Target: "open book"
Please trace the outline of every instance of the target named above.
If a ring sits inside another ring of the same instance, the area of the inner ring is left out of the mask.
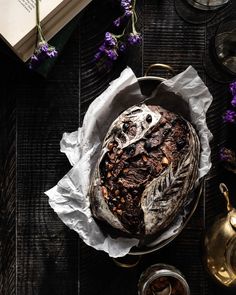
[[[0,35],[12,49],[23,61],[27,61],[32,54],[34,50],[36,42],[36,0],[0,0]],[[76,15],[92,0],[40,0],[40,18],[43,32],[46,40],[48,41]]]

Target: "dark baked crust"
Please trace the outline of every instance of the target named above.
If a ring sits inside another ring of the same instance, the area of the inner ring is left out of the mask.
[[[147,231],[145,223],[145,219],[144,215],[147,210],[146,205],[142,205],[144,196],[144,192],[150,184],[171,168],[174,174],[177,169],[179,161],[187,155],[190,149],[190,131],[193,132],[190,128],[188,122],[179,116],[164,109],[159,106],[147,106],[151,112],[144,119],[146,124],[152,124],[153,116],[151,115],[155,113],[160,115],[159,121],[150,128],[137,140],[133,140],[137,133],[138,126],[131,116],[123,116],[120,128],[114,127],[105,141],[104,148],[107,148],[100,160],[98,168],[97,175],[100,179],[100,183],[95,184],[96,188],[99,184],[102,196],[108,209],[114,216],[126,231],[134,235],[142,235],[153,233],[168,226],[173,217],[170,213],[165,214],[160,205],[160,210],[155,213],[158,220],[158,214],[162,220],[155,230]],[[179,199],[186,197],[180,195],[178,199],[178,207],[174,198],[172,203],[167,203],[174,208],[169,210],[175,213],[183,202]],[[92,206],[95,217],[101,217],[97,212],[99,203],[96,207]],[[127,138],[133,143],[125,145]],[[191,178],[196,178],[196,170],[193,176],[190,171]],[[198,169],[195,164],[194,169]],[[122,144],[125,146],[121,149]],[[198,151],[196,155],[198,158]]]

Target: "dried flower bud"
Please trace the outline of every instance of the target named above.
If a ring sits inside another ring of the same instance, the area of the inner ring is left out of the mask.
[[[230,90],[233,96],[235,96],[236,94],[236,81],[235,81],[231,83],[230,86]]]
[[[226,123],[235,123],[236,119],[236,112],[232,110],[227,110],[223,116],[223,121]]]
[[[226,169],[234,173],[236,173],[236,155],[234,151],[230,149],[228,149],[224,147],[220,151],[220,160],[223,162]]]

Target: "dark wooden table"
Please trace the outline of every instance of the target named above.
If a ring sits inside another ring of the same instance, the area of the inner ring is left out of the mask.
[[[234,293],[218,285],[209,277],[204,268],[202,258],[203,253],[202,242],[205,228],[211,224],[217,214],[223,211],[225,201],[219,196],[218,185],[220,181],[225,181],[232,190],[235,184],[232,175],[224,170],[218,160],[219,149],[228,140],[226,127],[221,117],[229,102],[228,84],[215,81],[206,74],[203,64],[208,52],[209,41],[214,34],[220,22],[236,13],[232,5],[220,12],[207,24],[195,25],[183,21],[176,12],[173,0],[154,0],[138,1],[138,26],[143,36],[142,46],[130,49],[124,58],[118,61],[109,73],[98,73],[95,65],[92,61],[94,55],[117,12],[113,2],[108,0],[104,1],[94,0],[85,10],[76,29],[47,79],[29,71],[24,65],[6,56],[0,54],[1,77],[0,82],[0,171],[1,196],[0,201],[0,295],[77,295],[114,295],[137,294],[137,282],[142,271],[151,264],[162,262],[172,264],[181,270],[188,280],[192,295],[225,295]],[[63,132],[72,132],[78,128],[89,105],[128,64],[137,76],[141,76],[149,65],[156,62],[169,64],[179,73],[191,65],[196,69],[212,93],[214,100],[208,113],[208,125],[214,136],[211,146],[213,167],[206,179],[204,192],[197,209],[187,226],[177,239],[161,250],[144,256],[138,266],[132,269],[124,269],[117,267],[105,253],[96,251],[84,244],[76,234],[64,225],[50,207],[44,192],[56,184],[59,179],[69,170],[70,166],[64,154],[60,154],[59,143]]]

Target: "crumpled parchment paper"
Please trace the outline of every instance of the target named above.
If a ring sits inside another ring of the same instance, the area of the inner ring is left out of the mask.
[[[73,167],[53,188],[45,192],[48,196],[50,205],[66,225],[77,232],[82,240],[88,245],[98,250],[102,250],[108,253],[112,257],[120,257],[124,256],[130,252],[131,248],[138,245],[139,240],[135,239],[122,237],[114,239],[102,232],[91,214],[88,193],[90,182],[92,176],[100,153],[103,140],[109,127],[114,120],[124,110],[147,99],[141,93],[137,79],[130,68],[126,68],[117,79],[110,83],[110,86],[98,97],[92,102],[87,111],[84,118],[83,125],[77,131],[70,133],[64,133],[61,142],[61,152],[64,152]],[[168,80],[162,82],[148,99],[148,103],[159,104],[168,109],[181,114],[192,123],[198,133],[202,148],[199,166],[199,179],[208,173],[211,166],[209,142],[212,136],[206,124],[206,113],[212,101],[212,97],[207,88],[194,69],[190,66],[183,72]],[[160,237],[155,241],[155,245],[160,242],[173,236],[183,224],[184,216],[179,216],[165,234]]]

